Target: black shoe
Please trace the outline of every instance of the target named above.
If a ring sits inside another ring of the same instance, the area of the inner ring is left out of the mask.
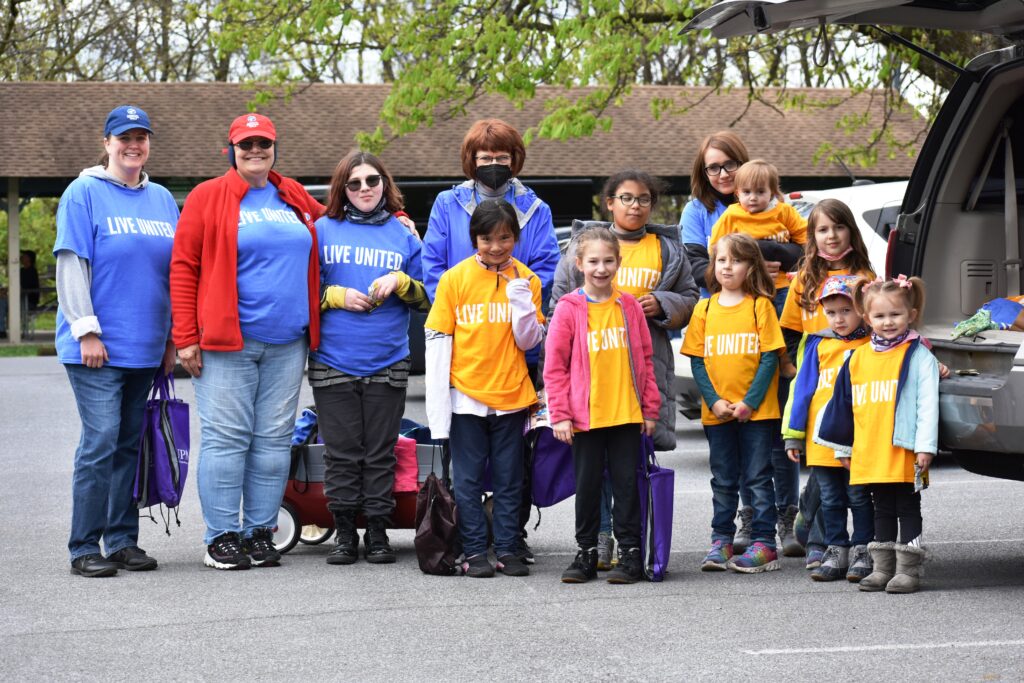
[[[596,548],[592,548],[587,550],[582,549],[578,551],[574,560],[570,566],[561,574],[561,581],[564,583],[585,583],[595,578],[597,574],[597,567],[598,553]]]
[[[528,564],[535,564],[535,558],[529,545],[526,540],[525,532],[522,533],[517,545],[516,554],[523,563]]]
[[[335,522],[336,535],[335,536],[336,544],[327,555],[326,562],[332,565],[349,565],[354,563],[358,560],[359,552],[359,536],[356,530],[355,523],[357,510],[344,510],[333,514]]]
[[[274,545],[272,529],[266,528],[259,528],[254,530],[252,536],[243,541],[242,549],[250,558],[252,566],[259,567],[275,567],[280,565],[281,555]]]
[[[367,518],[367,528],[364,538],[366,560],[371,563],[378,564],[395,563],[396,556],[389,543],[389,539],[386,532],[388,521],[387,517],[377,516]]]
[[[497,559],[497,570],[508,576],[519,577],[528,576],[530,572],[528,565],[515,554],[511,553],[501,555]]]
[[[157,560],[147,555],[146,552],[137,546],[133,546],[124,548],[112,554],[106,558],[110,562],[116,564],[118,569],[123,569],[127,571],[144,571],[155,570],[158,565]]]
[[[242,570],[249,569],[251,565],[250,557],[242,550],[241,544],[238,534],[234,532],[227,532],[217,537],[208,547],[204,562],[207,567],[225,570]]]
[[[486,552],[484,552],[465,559],[462,565],[462,570],[465,575],[474,578],[489,578],[494,576],[495,571],[489,560]]]
[[[618,584],[632,584],[638,582],[643,578],[643,574],[639,548],[635,548],[619,549],[619,560],[617,566],[610,571],[607,578],[607,583]]]
[[[104,558],[99,553],[85,555],[77,558],[71,562],[71,569],[72,573],[91,578],[98,577],[110,577],[116,575],[118,571],[118,567],[116,563]]]

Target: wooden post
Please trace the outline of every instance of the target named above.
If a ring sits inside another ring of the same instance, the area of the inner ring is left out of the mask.
[[[19,179],[11,176],[8,180],[8,194],[7,198],[8,216],[8,319],[7,323],[8,339],[11,344],[20,344],[22,340],[22,301],[20,279],[20,228]]]

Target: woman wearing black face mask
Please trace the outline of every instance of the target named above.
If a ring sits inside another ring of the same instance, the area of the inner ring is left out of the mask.
[[[516,178],[525,162],[525,145],[518,131],[505,122],[497,119],[484,119],[474,123],[463,140],[461,152],[462,167],[467,181],[439,194],[432,208],[426,233],[423,240],[423,264],[424,284],[432,301],[441,276],[446,270],[477,252],[470,238],[470,218],[477,206],[486,199],[503,198],[515,208],[521,234],[511,255],[526,265],[541,281],[543,301],[548,301],[560,255],[549,206]],[[529,518],[530,502],[530,479],[527,471],[520,522],[523,527],[519,555],[531,564],[533,558],[525,541],[525,525]],[[540,348],[527,352],[526,359],[532,375],[535,371]]]

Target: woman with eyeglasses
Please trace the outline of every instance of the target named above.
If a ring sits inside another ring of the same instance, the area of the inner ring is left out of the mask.
[[[364,557],[373,564],[393,563],[396,558],[386,533],[394,507],[393,487],[396,462],[394,451],[404,407],[410,367],[408,326],[410,307],[425,310],[430,307],[422,281],[421,243],[393,214],[403,209],[403,196],[380,160],[370,153],[352,152],[340,161],[331,180],[326,215],[316,222],[321,279],[321,345],[309,355],[309,379],[317,409],[319,432],[326,447],[324,488],[335,523],[336,545],[327,556],[327,564],[349,565],[359,558],[359,537],[355,528],[359,512],[365,516]]]
[[[324,209],[298,182],[271,170],[277,158],[275,125],[265,115],[249,114],[237,117],[230,126],[228,155],[231,166],[223,176],[201,183],[187,197],[175,237],[170,275],[174,341],[183,367],[192,375],[202,436],[197,481],[205,524],[206,566],[224,570],[279,565],[280,557],[273,544],[273,532],[290,465],[290,443],[307,350],[319,345],[320,278],[315,223]]]
[[[503,199],[513,206],[521,232],[511,255],[527,266],[540,280],[544,302],[548,298],[560,255],[549,206],[517,178],[526,160],[525,145],[519,131],[500,119],[483,119],[474,123],[465,135],[461,149],[461,162],[466,181],[438,195],[432,207],[423,244],[424,285],[433,301],[441,275],[447,270],[476,253],[470,234],[470,217],[481,202],[488,199]],[[526,541],[526,525],[529,519],[531,505],[530,468],[527,462],[523,489],[524,495],[520,511],[521,540],[518,554],[528,563],[534,563],[534,557]],[[525,354],[530,376],[536,379],[540,345]],[[485,406],[480,405],[480,415],[486,415]]]

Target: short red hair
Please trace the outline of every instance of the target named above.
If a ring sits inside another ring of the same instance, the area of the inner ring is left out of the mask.
[[[508,153],[512,156],[511,166],[512,176],[517,177],[525,162],[525,145],[519,132],[509,124],[499,119],[483,119],[474,123],[464,137],[461,150],[461,158],[463,171],[466,177],[471,180],[475,178],[476,154],[482,150]]]

